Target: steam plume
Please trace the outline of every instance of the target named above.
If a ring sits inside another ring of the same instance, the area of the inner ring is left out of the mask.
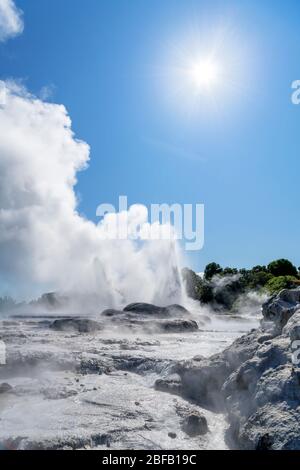
[[[42,101],[14,83],[0,82],[0,89],[3,99],[0,105],[0,290],[20,297],[36,295],[47,290],[58,290],[62,292],[79,292],[83,294],[96,294],[104,306],[136,301],[154,301],[161,304],[179,301],[180,285],[177,264],[177,249],[173,242],[164,240],[143,242],[138,244],[131,240],[103,240],[103,228],[105,221],[98,225],[81,217],[77,211],[77,202],[74,190],[77,180],[77,172],[87,168],[89,157],[89,145],[75,138],[71,128],[71,121],[64,106]],[[145,210],[144,206],[135,206],[135,210],[128,211],[128,217],[144,223]]]

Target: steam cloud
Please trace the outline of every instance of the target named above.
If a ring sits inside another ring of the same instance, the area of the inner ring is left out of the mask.
[[[0,42],[3,42],[10,38],[14,37],[22,33],[24,26],[22,18],[22,11],[17,8],[13,0],[0,0]]]
[[[84,142],[76,139],[71,128],[71,121],[64,106],[41,101],[14,82],[0,82],[0,93],[3,98],[0,107],[0,283],[1,293],[9,293],[20,298],[36,295],[48,290],[96,295],[102,306],[113,306],[134,301],[156,302],[162,304],[179,301],[180,283],[177,265],[177,248],[174,241],[165,240],[136,242],[129,240],[103,240],[103,228],[106,224],[105,219],[98,225],[81,217],[77,211],[77,202],[74,190],[77,172],[86,168],[89,160],[89,146]],[[127,213],[128,218],[133,217],[135,223],[141,219],[141,224],[145,224],[145,207],[137,205]]]

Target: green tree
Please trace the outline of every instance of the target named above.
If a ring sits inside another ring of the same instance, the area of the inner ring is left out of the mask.
[[[217,274],[221,274],[223,271],[223,270],[220,265],[214,262],[211,263],[210,263],[205,267],[204,274],[204,278],[208,280],[210,280],[213,276]]]
[[[267,272],[267,267],[263,265],[257,265],[253,267],[251,271],[254,272]]]
[[[274,276],[297,276],[298,274],[296,267],[288,260],[286,259],[277,259],[279,260],[272,261],[268,266],[268,272],[269,272]]]
[[[260,289],[260,288],[265,286],[274,276],[270,273],[262,271],[251,271],[248,276],[247,283],[247,288],[251,290],[256,289]]]
[[[201,286],[199,286],[198,294],[200,302],[205,304],[213,301],[214,299],[213,287],[207,282],[203,282]]]
[[[225,267],[223,271],[222,270],[222,275],[234,275],[238,273],[238,270],[235,268]]]

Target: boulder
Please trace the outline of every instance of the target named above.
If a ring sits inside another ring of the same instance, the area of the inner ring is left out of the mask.
[[[13,390],[13,388],[10,384],[6,383],[1,383],[0,386],[0,394],[8,393],[9,392]]]
[[[208,432],[208,428],[207,421],[204,415],[203,415],[199,412],[192,412],[185,417],[182,422],[182,429],[188,436],[193,437],[206,434]]]
[[[104,310],[101,315],[109,318],[111,322],[118,324],[130,329],[142,329],[147,333],[180,333],[193,332],[198,330],[198,326],[197,322],[189,318],[182,318],[182,315],[186,317],[190,313],[183,307],[176,304],[165,307],[159,307],[155,305],[146,303],[133,303],[124,308],[124,310],[110,309]]]
[[[94,320],[83,318],[63,318],[54,320],[50,327],[51,328],[57,331],[86,333],[90,333],[98,331],[102,329],[102,325]]]
[[[179,405],[177,402],[176,407],[176,411],[178,415],[181,419],[180,422],[181,428],[188,436],[193,437],[206,434],[209,430],[206,418],[203,413],[199,409],[199,408],[194,405],[189,404],[183,405]]]
[[[131,312],[139,314],[147,315],[164,316],[167,314],[166,309],[163,307],[159,307],[155,305],[146,303],[132,303],[128,305],[122,310],[125,312]]]
[[[126,306],[123,310],[125,312],[130,312],[144,315],[148,315],[160,317],[166,318],[165,317],[177,316],[188,315],[189,313],[187,309],[180,305],[176,304],[170,305],[166,307],[160,307],[152,304],[144,303],[133,303]]]
[[[196,322],[197,321],[189,320],[184,320],[177,319],[173,320],[166,320],[157,322],[157,325],[163,332],[168,333],[178,333],[193,332],[198,330],[198,326]]]
[[[283,328],[292,316],[300,307],[300,287],[295,289],[285,289],[281,291],[278,295],[273,296],[267,301],[263,304],[262,309],[264,323],[268,322],[272,322],[274,328],[279,335]]]

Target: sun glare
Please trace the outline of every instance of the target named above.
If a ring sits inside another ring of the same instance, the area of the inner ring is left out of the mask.
[[[217,81],[219,77],[220,71],[219,67],[217,63],[209,59],[203,60],[192,65],[188,71],[188,73],[191,83],[200,91],[212,87]]]
[[[202,24],[194,24],[182,36],[177,32],[173,39],[168,39],[155,71],[159,80],[159,96],[165,98],[167,106],[176,110],[186,117],[196,117],[220,114],[239,105],[240,99],[248,94],[248,89],[253,86],[254,81],[248,79],[254,76],[255,70],[252,64],[256,62],[252,48],[245,43],[244,38],[239,36],[235,29],[229,25],[209,26]],[[163,85],[163,94],[161,90]]]

